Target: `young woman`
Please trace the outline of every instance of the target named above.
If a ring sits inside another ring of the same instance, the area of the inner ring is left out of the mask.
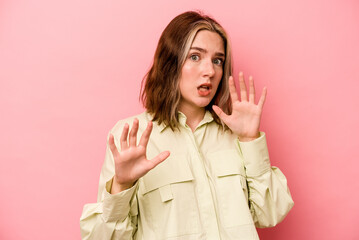
[[[255,103],[255,93],[253,79],[249,77],[249,91],[247,91],[243,75],[239,74],[240,100],[237,94],[231,72],[231,48],[226,32],[214,19],[195,12],[185,12],[172,20],[162,34],[155,53],[153,65],[144,80],[142,98],[146,111],[140,115],[119,121],[110,132],[105,160],[100,177],[98,203],[85,205],[80,222],[83,239],[169,239],[173,240],[192,239],[259,239],[255,227],[267,227],[274,226],[282,220],[294,205],[284,176],[279,169],[270,165],[266,142],[265,134],[259,131],[261,114],[266,95],[264,88],[258,103]]]

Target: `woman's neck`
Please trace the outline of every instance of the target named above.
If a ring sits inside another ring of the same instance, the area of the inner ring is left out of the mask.
[[[196,108],[180,107],[179,110],[180,111],[186,116],[187,120],[186,119],[186,124],[191,128],[192,132],[194,132],[199,123],[203,120],[205,113],[205,109],[203,108]]]

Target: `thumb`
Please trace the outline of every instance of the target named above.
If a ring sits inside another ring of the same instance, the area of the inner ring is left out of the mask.
[[[150,165],[150,169],[151,169],[155,167],[159,164],[165,160],[169,157],[170,153],[169,151],[164,151],[159,154],[149,162],[151,163]]]
[[[212,108],[217,115],[223,122],[227,124],[227,122],[229,115],[228,116],[225,112],[224,113],[222,109],[215,105],[213,105]]]

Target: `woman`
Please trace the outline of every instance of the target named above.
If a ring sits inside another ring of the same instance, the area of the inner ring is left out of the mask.
[[[119,121],[110,132],[105,161],[101,172],[98,199],[98,203],[85,205],[81,219],[82,239],[259,239],[255,227],[265,227],[274,226],[284,218],[293,205],[285,177],[278,168],[271,167],[264,133],[259,132],[261,114],[266,95],[266,88],[262,93],[259,101],[256,105],[253,79],[249,78],[249,91],[247,92],[243,74],[239,74],[240,98],[238,98],[231,72],[231,50],[227,35],[223,28],[213,19],[195,12],[185,12],[172,20],[161,35],[155,55],[153,65],[144,80],[142,98],[146,111],[140,115]]]

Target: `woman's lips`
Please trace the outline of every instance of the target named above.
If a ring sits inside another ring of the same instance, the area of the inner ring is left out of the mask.
[[[207,96],[211,93],[212,85],[209,83],[205,83],[207,84],[202,84],[197,88],[198,92],[199,95],[202,96]]]

